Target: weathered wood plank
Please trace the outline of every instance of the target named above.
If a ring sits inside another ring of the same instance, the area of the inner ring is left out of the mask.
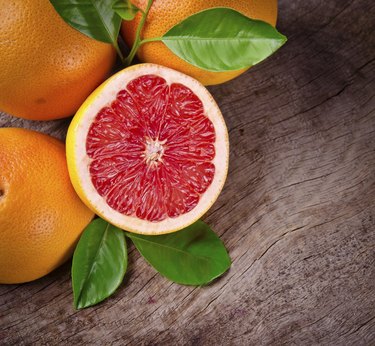
[[[131,247],[129,270],[124,284],[112,298],[96,307],[77,312],[73,308],[68,263],[46,277],[28,284],[0,286],[0,342],[4,344],[71,344],[84,343],[121,345],[128,344],[179,344],[196,345],[219,344],[225,345],[272,344],[371,345],[375,339],[375,85],[375,41],[374,30],[375,6],[371,0],[316,2],[280,0],[279,29],[289,37],[289,43],[272,58],[230,83],[210,88],[225,115],[230,133],[231,149],[230,173],[223,193],[205,218],[220,235],[229,249],[233,262],[231,270],[211,286],[200,288],[185,287],[173,284],[156,274]],[[1,114],[0,126],[21,126],[36,129],[64,139],[69,120],[42,123],[23,121]]]

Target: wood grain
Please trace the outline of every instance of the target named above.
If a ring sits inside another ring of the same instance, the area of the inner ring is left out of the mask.
[[[115,295],[100,305],[81,311],[73,310],[69,262],[46,277],[26,285],[0,285],[0,343],[6,345],[70,345],[74,344],[155,345],[375,345],[375,64],[375,6],[372,0],[292,1],[281,0],[278,27],[289,39],[288,43],[274,56],[232,82],[210,88],[225,116],[230,133],[231,153],[230,173],[224,191],[204,219],[219,233],[229,250],[233,263],[231,271],[208,287],[196,288],[180,286],[172,283],[155,273],[131,247],[129,270],[124,283]],[[39,130],[64,139],[69,120],[41,123],[21,120],[2,114],[0,118],[0,126],[20,126]]]

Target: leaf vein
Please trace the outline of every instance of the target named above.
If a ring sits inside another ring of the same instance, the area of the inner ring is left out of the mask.
[[[210,257],[199,255],[193,255],[190,253],[186,251],[184,251],[180,249],[171,247],[160,243],[156,243],[143,238],[139,238],[136,236],[131,235],[130,237],[128,234],[128,237],[132,239],[134,238],[141,241],[152,244],[154,246],[156,244],[163,248],[166,248],[176,252],[180,252],[191,257],[195,258],[199,258],[203,259],[208,262],[212,261],[216,262],[221,263],[221,261],[216,260]]]

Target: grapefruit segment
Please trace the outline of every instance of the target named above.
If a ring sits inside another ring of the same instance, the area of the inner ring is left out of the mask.
[[[81,198],[98,214],[111,223],[128,231],[146,234],[158,234],[171,232],[184,228],[198,219],[215,201],[223,186],[227,174],[228,164],[228,138],[225,123],[218,107],[206,89],[197,81],[183,74],[161,66],[150,64],[142,64],[130,67],[116,74],[96,90],[81,107],[74,118],[69,129],[67,139],[67,151],[68,165],[73,184]]]

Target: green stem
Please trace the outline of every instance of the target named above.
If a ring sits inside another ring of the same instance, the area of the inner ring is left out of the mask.
[[[136,37],[134,43],[130,52],[127,58],[123,60],[125,65],[126,66],[130,66],[131,63],[134,58],[137,51],[142,42],[140,36],[150,9],[152,5],[153,1],[154,0],[149,0],[147,6],[146,10],[144,11],[136,32]]]
[[[121,51],[117,42],[114,42],[113,45],[122,62],[124,62],[125,59]]]
[[[139,45],[141,45],[145,43],[151,42],[160,41],[164,38],[162,37],[156,37],[154,38],[150,38],[142,40],[139,43]]]

